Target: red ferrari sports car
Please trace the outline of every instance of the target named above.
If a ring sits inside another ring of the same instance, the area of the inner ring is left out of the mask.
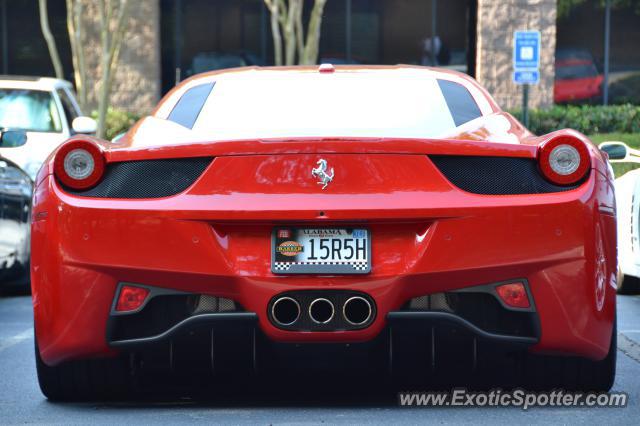
[[[300,378],[317,373],[329,382],[346,374],[401,386],[498,384],[539,388],[555,387],[609,390],[615,377],[616,227],[614,193],[606,157],[583,135],[568,129],[536,137],[500,107],[472,78],[457,72],[410,66],[332,67],[246,68],[201,74],[178,85],[117,144],[80,135],[65,142],[50,158],[37,176],[32,219],[32,275],[38,377],[43,394],[52,399],[103,398],[126,395],[161,374],[189,384],[244,382],[268,376],[275,382],[291,375],[299,387],[314,386]]]

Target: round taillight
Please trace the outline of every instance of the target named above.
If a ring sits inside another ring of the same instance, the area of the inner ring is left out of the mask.
[[[104,174],[105,167],[105,163],[103,155],[99,147],[91,142],[79,140],[67,142],[57,152],[54,164],[54,168],[55,174],[62,184],[70,188],[78,190],[88,189],[97,184]]]
[[[550,140],[546,142],[541,146],[539,158],[540,169],[545,177],[554,184],[563,185],[572,185],[582,180],[589,170],[591,165],[589,153],[587,147],[583,141],[571,136],[562,136]]]

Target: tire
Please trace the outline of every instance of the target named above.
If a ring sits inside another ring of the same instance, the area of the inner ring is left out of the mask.
[[[0,285],[4,288],[14,291],[25,290],[30,289],[30,266],[28,263],[24,265],[20,263],[15,263],[9,268],[0,268]]]
[[[131,395],[132,383],[127,362],[122,358],[115,358],[95,359],[66,362],[56,366],[48,366],[42,361],[38,347],[36,342],[35,353],[38,380],[40,388],[45,397],[52,401],[96,401],[125,399]]]
[[[618,294],[628,295],[635,294],[640,294],[640,278],[629,275],[621,275],[619,280],[618,278],[617,289]]]
[[[527,388],[535,390],[544,390],[561,389],[588,392],[608,392],[614,384],[616,372],[617,344],[617,321],[614,322],[608,355],[602,360],[596,361],[575,357],[548,356],[528,355],[524,363],[524,382]]]

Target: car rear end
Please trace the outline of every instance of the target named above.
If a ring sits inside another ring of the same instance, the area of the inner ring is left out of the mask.
[[[164,119],[161,110],[137,127],[139,139],[113,148],[91,139],[79,138],[67,143],[38,177],[33,224],[33,269],[36,334],[42,363],[52,367],[69,361],[127,354],[146,370],[206,371],[215,377],[258,374],[265,371],[324,371],[341,365],[349,368],[412,376],[458,368],[471,373],[498,348],[509,353],[560,353],[597,361],[609,355],[615,305],[615,212],[610,178],[598,152],[578,133],[562,132],[538,139],[527,135],[529,143],[497,143],[486,139],[515,136],[487,132],[498,123],[520,126],[506,115],[493,114],[491,127],[481,114],[453,128],[475,121],[476,127],[458,138],[428,137],[289,136],[181,143],[147,147],[147,141],[186,123],[184,114],[175,114],[182,123],[170,123],[178,100]],[[197,111],[210,118],[206,105]]]
[[[556,61],[556,78],[554,88],[554,100],[556,103],[592,100],[599,98],[602,94],[603,75],[600,75],[592,59],[566,59]]]

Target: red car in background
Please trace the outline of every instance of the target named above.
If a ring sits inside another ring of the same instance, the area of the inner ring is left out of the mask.
[[[580,49],[561,49],[556,52],[555,72],[554,99],[554,103],[564,103],[593,100],[599,98],[602,94],[602,90],[603,76],[599,73],[592,56],[588,51]]]
[[[292,390],[314,389],[323,380],[338,390],[337,380],[348,377],[351,384],[369,381],[424,388],[438,382],[465,387],[502,384],[548,389],[560,387],[607,391],[614,383],[616,360],[616,226],[612,176],[603,154],[583,134],[567,129],[536,137],[500,107],[474,79],[457,72],[420,67],[324,66],[317,67],[247,68],[206,73],[186,80],[165,96],[155,111],[114,144],[81,134],[62,144],[37,176],[32,218],[32,275],[38,379],[45,396],[60,400],[121,397],[148,378],[167,373],[190,386],[199,383],[216,384],[218,389],[262,377],[273,387],[292,379]]]

